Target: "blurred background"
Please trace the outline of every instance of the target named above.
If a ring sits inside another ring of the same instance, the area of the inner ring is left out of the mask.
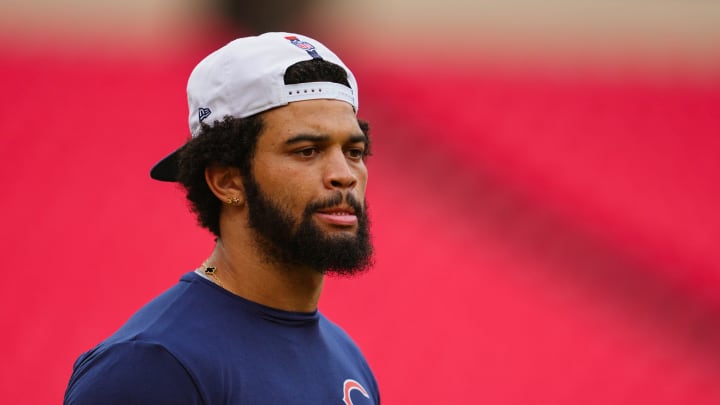
[[[60,404],[74,359],[113,332],[142,305],[201,263],[213,247],[211,235],[197,226],[177,186],[150,181],[148,168],[188,137],[185,86],[190,71],[202,57],[235,37],[275,30],[303,32],[328,44],[353,68],[360,85],[360,116],[372,122],[375,154],[370,160],[369,196],[377,253],[375,270],[357,279],[329,279],[320,309],[346,329],[362,347],[376,374],[385,404],[720,404],[720,190],[720,3],[706,0],[511,1],[345,0],[130,0],[111,2],[80,0],[1,0],[0,5],[0,216],[0,243],[5,270],[0,292],[0,345],[3,349],[0,386],[6,404]]]

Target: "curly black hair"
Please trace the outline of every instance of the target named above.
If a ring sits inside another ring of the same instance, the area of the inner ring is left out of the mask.
[[[222,203],[211,191],[205,180],[205,168],[211,164],[223,166],[237,167],[243,175],[252,176],[251,162],[254,156],[258,138],[263,128],[262,112],[249,117],[240,119],[228,116],[221,121],[215,121],[212,125],[202,124],[201,135],[191,139],[181,148],[178,161],[178,172],[177,181],[184,188],[191,210],[197,215],[198,223],[220,238],[220,226],[219,222]],[[349,87],[346,70],[341,67],[321,59],[313,59],[294,64],[287,69],[284,78],[285,84],[292,84],[323,81],[338,83]],[[370,156],[370,143],[369,124],[361,120],[357,120],[367,140],[366,156]]]

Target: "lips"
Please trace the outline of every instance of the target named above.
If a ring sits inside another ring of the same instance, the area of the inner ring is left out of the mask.
[[[335,208],[323,209],[316,212],[315,214],[317,217],[325,222],[335,225],[346,226],[351,226],[357,224],[357,217],[353,208],[349,207],[337,207]]]

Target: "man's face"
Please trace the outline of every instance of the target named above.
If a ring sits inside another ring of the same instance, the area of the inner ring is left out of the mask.
[[[252,175],[243,179],[249,212],[249,223],[256,233],[258,242],[269,260],[309,267],[322,272],[353,274],[370,266],[372,253],[366,204],[364,199],[367,180],[367,171],[364,160],[366,139],[358,124],[352,107],[344,102],[332,100],[309,100],[291,104],[263,113],[264,130],[259,137],[252,165]]]

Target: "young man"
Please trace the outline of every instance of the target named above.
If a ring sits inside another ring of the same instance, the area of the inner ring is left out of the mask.
[[[357,84],[351,72],[334,53],[313,39],[290,33],[271,33],[235,40],[202,60],[193,71],[188,82],[191,140],[152,168],[152,178],[181,183],[200,224],[216,235],[216,249],[198,269],[183,276],[178,284],[140,309],[120,330],[76,361],[65,397],[65,404],[380,404],[375,378],[358,348],[344,332],[318,312],[317,307],[325,273],[354,274],[370,267],[372,254],[365,198],[367,175],[365,160],[369,153],[368,125],[357,119]]]

